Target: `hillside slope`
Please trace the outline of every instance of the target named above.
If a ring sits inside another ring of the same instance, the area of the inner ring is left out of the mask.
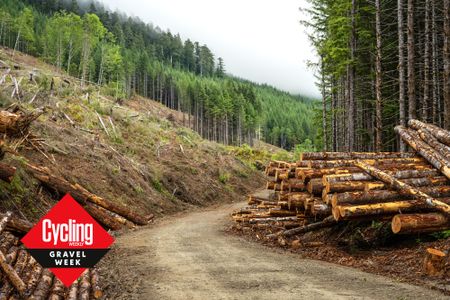
[[[28,110],[46,106],[46,113],[33,123],[29,136],[7,141],[9,152],[3,161],[15,166],[19,169],[11,185],[0,183],[1,210],[11,210],[32,221],[36,220],[50,208],[62,195],[55,194],[51,189],[43,188],[20,167],[24,161],[47,167],[55,174],[63,177],[72,182],[81,184],[92,192],[142,212],[163,215],[193,207],[236,200],[263,183],[263,178],[249,162],[250,158],[238,159],[233,153],[241,154],[239,150],[201,139],[198,134],[182,126],[183,115],[150,100],[138,97],[118,103],[102,95],[102,89],[92,86],[82,89],[77,79],[65,75],[35,58],[17,52],[13,58],[11,49],[0,49],[0,77],[6,79],[0,86],[0,110],[16,103]],[[270,157],[265,149],[258,152],[261,158]],[[19,84],[19,94],[13,92],[15,79]]]

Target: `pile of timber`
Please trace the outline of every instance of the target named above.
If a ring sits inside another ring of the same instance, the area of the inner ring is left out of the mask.
[[[266,188],[271,193],[264,197],[252,195],[248,197],[248,206],[232,214],[233,219],[243,226],[274,227],[279,229],[276,234],[271,234],[267,237],[290,236],[352,220],[377,220],[390,221],[392,230],[395,234],[405,234],[442,231],[450,229],[450,133],[438,127],[411,119],[409,128],[399,127],[395,128],[401,139],[412,148],[415,152],[319,152],[303,153],[298,161],[294,163],[275,161],[270,162],[265,171],[268,179]]]
[[[10,211],[5,214],[0,214],[0,267],[1,271],[0,276],[1,283],[0,288],[0,299],[32,299],[36,300],[41,299],[81,299],[85,300],[92,299],[99,299],[104,295],[100,287],[98,274],[95,268],[86,270],[81,277],[68,288],[58,279],[53,274],[49,269],[43,269],[20,243],[18,236],[26,233],[33,226],[28,222],[13,216]]]

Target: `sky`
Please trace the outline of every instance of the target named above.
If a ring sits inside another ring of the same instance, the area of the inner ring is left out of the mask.
[[[112,10],[118,10],[140,18],[145,22],[152,23],[164,30],[170,29],[171,33],[180,33],[183,40],[188,38],[207,45],[217,57],[222,57],[225,62],[227,72],[236,76],[260,83],[267,83],[281,89],[293,93],[319,97],[319,91],[315,84],[314,70],[307,67],[307,61],[317,61],[316,56],[303,27],[299,21],[308,17],[298,9],[308,5],[305,0],[193,0],[102,0],[104,4]]]

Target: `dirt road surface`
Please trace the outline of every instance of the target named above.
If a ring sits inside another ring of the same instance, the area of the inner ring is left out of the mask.
[[[324,262],[302,259],[296,255],[270,249],[230,235],[224,232],[231,210],[242,207],[242,203],[227,205],[167,219],[155,225],[122,236],[117,239],[116,248],[105,262],[109,266],[104,269],[114,270],[108,276],[119,283],[109,287],[111,299],[283,299],[450,299],[437,292],[419,287],[393,281],[387,278]]]

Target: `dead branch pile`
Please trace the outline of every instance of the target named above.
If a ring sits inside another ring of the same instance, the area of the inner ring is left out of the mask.
[[[264,196],[252,195],[248,197],[248,206],[232,214],[233,219],[242,226],[270,227],[275,234],[269,234],[269,238],[294,235],[352,220],[390,220],[393,233],[406,234],[422,232],[434,232],[450,229],[450,133],[433,125],[423,123],[416,120],[410,120],[408,128],[396,127],[396,132],[416,152],[382,152],[378,153],[342,152],[323,152],[303,153],[297,163],[274,161],[267,166],[265,172],[268,177],[266,189],[274,191]]]

